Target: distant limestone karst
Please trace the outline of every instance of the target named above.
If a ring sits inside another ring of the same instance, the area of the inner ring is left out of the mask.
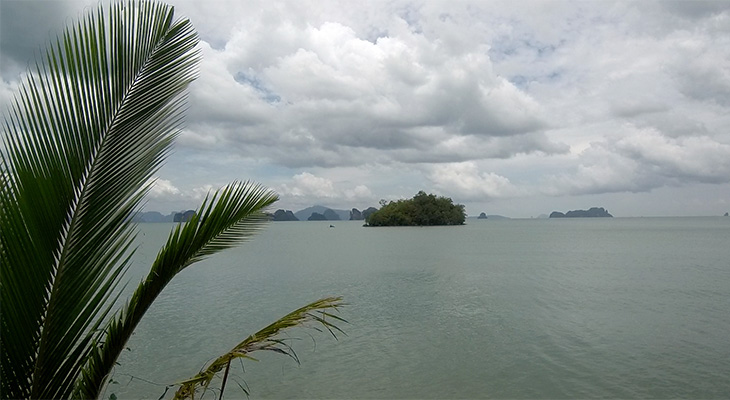
[[[325,214],[322,214],[317,212],[313,212],[310,217],[308,217],[307,221],[324,221],[328,220],[328,219]]]
[[[132,217],[132,221],[136,223],[172,223],[175,215],[175,211],[167,215],[163,215],[162,213],[154,211],[149,211],[147,212],[139,212],[135,213]]]
[[[593,207],[588,210],[575,210],[569,211],[565,214],[561,212],[555,211],[550,214],[548,218],[581,218],[604,217],[613,217],[608,211],[601,207]]]
[[[339,221],[340,217],[337,213],[333,211],[329,209],[324,210],[324,213],[313,212],[306,221]]]
[[[305,221],[310,220],[311,215],[316,212],[317,213],[326,216],[328,220],[345,220],[349,219],[350,215],[350,211],[347,210],[331,209],[327,207],[317,205],[294,212],[294,215],[301,221]]]
[[[477,218],[478,219],[488,219],[488,217],[485,212],[481,212]]]
[[[330,209],[325,209],[323,213],[312,212],[311,216],[306,220],[310,221],[336,221],[341,219],[338,213]]]
[[[362,214],[357,208],[353,208],[350,212],[350,219],[348,220],[361,220],[363,219]]]
[[[361,212],[356,208],[353,208],[350,212],[350,220],[363,220],[367,219],[368,216],[374,212],[378,210],[374,207],[370,207]]]
[[[175,213],[173,218],[173,222],[186,222],[190,220],[195,214],[195,210],[188,210],[183,212]]]
[[[275,221],[299,221],[299,219],[295,216],[293,212],[289,210],[278,209],[272,216],[272,220]]]
[[[345,210],[332,209],[321,206],[313,206],[293,213],[291,210],[279,209],[272,213],[270,212],[265,213],[268,218],[272,221],[330,221],[353,220],[364,220],[370,215],[378,210],[376,207],[369,207],[363,211],[353,208],[349,211]],[[167,223],[178,222],[187,222],[195,215],[195,211],[191,210],[177,212],[171,212],[168,216],[156,211],[143,212],[139,211],[132,215],[131,220],[136,223],[150,223],[163,222]]]
[[[341,220],[341,218],[338,213],[337,213],[331,209],[328,209],[324,211],[323,215],[325,216],[326,220],[332,221],[333,220]]]

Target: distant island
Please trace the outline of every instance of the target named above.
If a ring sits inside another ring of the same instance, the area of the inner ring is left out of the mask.
[[[363,211],[353,208],[350,210],[342,210],[332,209],[321,206],[314,206],[295,212],[289,210],[279,209],[272,213],[265,213],[271,221],[329,221],[352,220],[364,220],[378,208],[370,207]],[[195,214],[195,210],[187,210],[179,212],[172,212],[166,215],[156,211],[139,211],[132,216],[132,222],[139,223],[163,223],[186,222],[190,220]]]
[[[268,214],[272,221],[329,221],[352,220],[363,220],[378,209],[370,207],[363,211],[353,208],[349,211],[345,210],[335,210],[321,206],[312,206],[295,213],[289,210],[279,209],[272,214]]]
[[[549,216],[549,218],[581,218],[604,217],[613,217],[608,211],[601,207],[593,207],[588,210],[575,210],[564,213],[556,211],[552,212]]]
[[[413,198],[390,203],[395,204],[408,204],[417,199],[424,208],[414,214],[409,212],[404,214],[404,225],[463,225],[466,217],[463,205],[454,205],[451,199],[429,195],[422,191]],[[359,220],[366,221],[375,213],[379,211],[377,207],[369,207],[361,211],[355,207],[349,210],[333,209],[319,205],[315,205],[295,212],[283,209],[278,209],[274,212],[265,213],[271,221],[279,222],[286,221],[341,221],[346,220],[355,221]],[[172,212],[166,215],[156,211],[140,211],[133,215],[132,221],[138,223],[176,223],[189,221],[195,214],[194,209],[178,212]],[[493,218],[498,219],[506,219],[506,217],[481,213],[479,219]],[[381,201],[382,206],[388,206],[385,201]],[[376,218],[374,224],[380,224]],[[390,209],[380,216],[389,213]],[[430,202],[430,206],[425,205]]]
[[[276,221],[299,221],[299,220],[294,214],[292,211],[288,210],[278,209],[274,214],[270,215],[271,220]]]
[[[322,216],[326,216],[323,220],[348,220],[351,212],[347,210],[333,209],[319,205],[314,206],[310,207],[294,212],[294,214],[300,221],[317,220]],[[320,215],[314,215],[314,219],[311,219],[314,213]]]
[[[364,220],[368,218],[373,212],[377,211],[377,208],[374,207],[370,207],[361,212],[356,208],[353,208],[350,212],[350,220]]]
[[[366,226],[424,226],[447,225],[463,225],[466,217],[464,205],[453,203],[452,199],[446,197],[427,194],[423,191],[419,191],[412,199],[394,201],[384,205],[378,210],[369,215],[366,220]]]
[[[508,217],[500,215],[492,214],[489,215],[484,212],[482,212],[475,218],[477,219],[485,219],[502,220],[511,219]],[[470,218],[474,218],[475,217],[468,217]]]
[[[167,215],[164,215],[156,211],[140,212],[135,213],[132,217],[132,221],[138,223],[160,223],[183,222],[189,221],[195,214],[194,209],[181,212],[173,212]]]
[[[488,216],[487,214],[487,219],[492,220],[507,220],[511,219],[510,217],[494,214],[489,214]],[[484,219],[483,218],[476,217],[472,217],[470,218],[482,219]]]
[[[310,221],[336,221],[341,220],[340,216],[337,213],[330,209],[326,209],[323,213],[313,212],[307,220]]]

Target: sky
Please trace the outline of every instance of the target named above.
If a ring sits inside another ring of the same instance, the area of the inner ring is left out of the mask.
[[[491,214],[525,219],[556,211],[604,207],[616,217],[721,215],[730,210],[730,2],[726,1],[411,1],[239,1],[172,1],[178,16],[190,19],[200,36],[201,61],[199,78],[189,87],[187,121],[150,194],[144,210],[167,212],[196,208],[207,193],[235,180],[251,180],[273,189],[281,198],[272,208],[296,211],[317,204],[337,209],[366,208],[385,200],[409,199],[420,190],[444,196],[466,206],[467,215]],[[20,2],[0,1],[0,107],[4,113],[24,72],[49,40],[99,3],[85,0]]]

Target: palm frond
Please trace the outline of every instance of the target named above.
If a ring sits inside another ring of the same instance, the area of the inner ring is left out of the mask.
[[[271,351],[289,356],[298,362],[298,358],[288,343],[279,337],[282,332],[295,327],[304,327],[309,326],[317,330],[317,325],[323,326],[337,339],[336,332],[345,334],[335,323],[340,322],[348,322],[342,318],[331,313],[344,305],[341,297],[327,297],[319,300],[298,309],[290,313],[247,338],[236,346],[232,350],[213,361],[207,368],[191,378],[178,383],[180,387],[175,395],[175,399],[193,399],[197,390],[206,390],[216,375],[225,369],[227,371],[231,361],[235,358],[256,360],[250,354],[256,351]]]
[[[131,246],[136,232],[130,218],[148,192],[150,179],[168,153],[182,121],[186,87],[196,77],[199,58],[196,34],[188,20],[173,20],[173,7],[144,0],[113,4],[108,15],[99,7],[57,38],[21,86],[4,120],[0,166],[0,332],[0,393],[7,398],[39,398],[98,397],[115,362],[144,313],[174,276],[195,262],[247,239],[269,219],[262,212],[278,198],[273,192],[251,182],[236,182],[207,198],[192,220],[175,228],[147,275],[121,310],[111,313],[117,298],[112,298],[134,252]],[[339,298],[328,298],[299,309],[239,344],[233,357],[241,358],[256,350],[270,350],[297,357],[287,343],[275,336],[282,330],[312,322],[335,335],[342,319],[327,311],[341,305]]]
[[[127,265],[135,230],[128,220],[148,189],[146,182],[159,167],[179,129],[183,113],[184,90],[195,77],[198,62],[197,37],[188,20],[174,21],[171,6],[142,1],[113,5],[107,19],[101,7],[64,32],[45,52],[45,62],[38,64],[21,87],[3,123],[1,211],[0,270],[3,309],[0,327],[2,391],[4,398],[68,398],[92,348],[102,334],[100,328],[112,302],[109,298]]]
[[[135,292],[119,314],[113,318],[105,328],[106,334],[103,345],[95,346],[74,397],[94,398],[99,396],[106,379],[106,374],[110,371],[128,339],[147,310],[171,279],[185,268],[198,261],[221,250],[234,246],[257,232],[269,218],[262,212],[278,198],[274,193],[257,184],[247,182],[241,183],[235,182],[207,198],[192,219],[171,232],[166,244],[159,253],[147,277],[138,286]]]

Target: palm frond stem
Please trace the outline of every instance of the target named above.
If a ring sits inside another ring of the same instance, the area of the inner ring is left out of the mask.
[[[177,391],[174,398],[178,400],[188,398],[193,399],[198,388],[204,393],[217,374],[229,367],[231,361],[235,358],[256,360],[250,354],[256,351],[266,350],[286,355],[299,362],[298,358],[291,347],[277,336],[283,332],[295,327],[311,327],[316,329],[316,324],[326,325],[331,335],[337,340],[336,331],[345,334],[341,329],[325,319],[332,318],[341,322],[348,323],[342,318],[334,315],[331,311],[336,311],[345,305],[340,297],[328,297],[316,301],[291,312],[242,341],[230,351],[214,360],[205,370],[186,380],[178,383],[180,387]],[[221,396],[225,385],[221,386]]]

